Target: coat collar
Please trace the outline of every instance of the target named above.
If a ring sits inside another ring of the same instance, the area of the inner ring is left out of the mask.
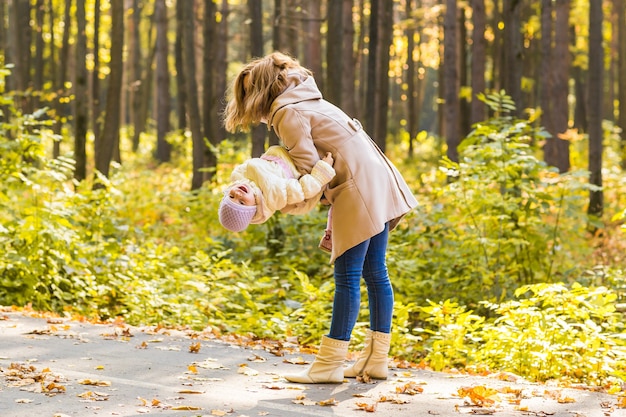
[[[324,98],[319,90],[313,77],[309,76],[303,79],[301,74],[294,74],[295,76],[293,81],[288,88],[275,99],[271,106],[270,114],[267,125],[269,130],[272,127],[274,116],[278,110],[288,105],[309,100],[316,100]]]

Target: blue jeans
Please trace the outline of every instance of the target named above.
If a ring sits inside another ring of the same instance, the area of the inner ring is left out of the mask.
[[[330,332],[328,337],[339,340],[348,341],[356,323],[360,308],[361,293],[360,288],[361,276],[365,281],[368,293],[370,318],[370,330],[390,334],[393,310],[394,296],[386,265],[386,254],[389,230],[389,223],[382,232],[350,249],[336,259],[334,267],[335,289],[333,308]]]

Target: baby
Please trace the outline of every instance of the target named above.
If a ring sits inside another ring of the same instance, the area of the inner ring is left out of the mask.
[[[261,224],[268,220],[275,211],[279,210],[292,214],[300,214],[310,211],[319,201],[326,186],[335,175],[335,171],[332,166],[334,161],[330,152],[315,164],[310,174],[301,175],[296,168],[288,152],[280,146],[272,146],[259,158],[251,158],[235,168],[231,175],[231,183],[226,189],[218,210],[220,223],[227,229],[234,232],[244,231],[250,223]]]

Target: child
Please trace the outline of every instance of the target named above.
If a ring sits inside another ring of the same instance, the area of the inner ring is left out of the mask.
[[[313,363],[301,373],[283,375],[287,380],[300,383],[341,383],[345,377],[353,377],[367,374],[374,379],[387,379],[387,358],[390,347],[394,296],[386,265],[388,233],[395,228],[401,218],[418,204],[400,173],[362,128],[360,123],[323,98],[310,71],[299,64],[294,58],[275,52],[246,64],[233,81],[230,99],[224,112],[224,123],[228,131],[248,131],[253,126],[262,122],[274,131],[291,156],[300,173],[311,173],[320,156],[332,153],[336,174],[324,192],[325,197],[331,205],[332,251],[330,260],[334,265],[335,292],[329,333],[322,337],[320,348]],[[348,351],[349,341],[360,310],[360,282],[362,276],[367,286],[370,314],[370,328],[367,332],[364,348],[355,364],[343,369],[343,363]]]
[[[285,149],[279,146],[272,146],[259,158],[252,158],[235,168],[231,175],[231,183],[226,189],[218,211],[220,222],[225,228],[234,232],[243,231],[250,223],[257,224],[264,223],[275,211],[290,208],[292,212],[298,209],[300,214],[313,208],[312,203],[304,204],[305,200],[314,203],[320,198],[324,188],[335,175],[332,156],[329,151],[324,158],[317,161],[310,174],[302,175],[298,172],[289,155]]]

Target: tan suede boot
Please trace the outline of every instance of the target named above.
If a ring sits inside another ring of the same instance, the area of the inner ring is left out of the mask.
[[[315,359],[308,368],[301,372],[296,374],[288,374],[283,376],[290,382],[303,383],[342,383],[344,379],[344,371],[343,364],[347,355],[349,342],[338,340],[323,336],[320,347]]]
[[[377,332],[368,330],[365,341],[364,349],[361,351],[357,360],[354,364],[344,369],[344,377],[349,378],[359,376],[363,376],[366,372],[372,379],[387,379],[388,373],[388,354],[390,347],[391,335],[386,333]]]

